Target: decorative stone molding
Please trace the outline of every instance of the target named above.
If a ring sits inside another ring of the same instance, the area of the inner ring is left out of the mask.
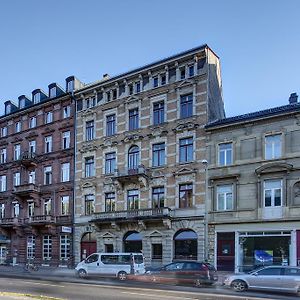
[[[111,224],[111,228],[117,231],[120,231],[120,226],[114,221],[112,221]]]
[[[263,165],[255,170],[255,173],[259,176],[263,174],[268,173],[284,172],[288,173],[294,169],[292,164],[290,164],[282,162],[271,162],[273,163],[268,163]]]
[[[79,152],[82,153],[88,152],[95,151],[98,149],[98,146],[94,144],[96,143],[92,142],[90,143],[84,143],[81,149],[79,149]]]
[[[188,130],[188,131],[197,129],[199,126],[199,124],[192,122],[186,122],[188,123],[183,123],[179,124],[174,128],[171,130],[176,133],[182,132],[186,130]]]
[[[165,219],[163,220],[163,224],[167,229],[171,229],[172,225],[170,220],[169,219]]]
[[[139,220],[138,223],[138,227],[142,230],[146,230],[147,228],[145,222],[143,220]]]
[[[184,167],[183,168],[179,168],[181,169],[175,171],[174,173],[173,171],[173,174],[175,177],[189,174],[196,174],[198,170],[196,168],[192,168]]]
[[[83,118],[87,118],[87,117],[96,115],[96,111],[93,109],[89,108],[87,109],[82,111],[81,113],[81,117]]]
[[[122,142],[127,143],[135,141],[138,141],[144,139],[144,136],[142,135],[137,134],[134,134],[130,135],[126,135]]]

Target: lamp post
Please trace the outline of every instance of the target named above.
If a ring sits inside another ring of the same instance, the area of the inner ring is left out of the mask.
[[[208,161],[205,159],[204,158],[201,162],[205,169],[205,193],[204,212],[204,260],[207,261],[208,261],[208,220]]]

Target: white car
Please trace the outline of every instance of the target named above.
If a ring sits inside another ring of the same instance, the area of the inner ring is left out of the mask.
[[[229,276],[224,280],[224,285],[230,287],[237,292],[241,292],[250,289],[262,290],[283,292],[296,293],[300,292],[300,267],[276,266],[270,266],[259,269],[253,271],[247,274],[237,274]]]

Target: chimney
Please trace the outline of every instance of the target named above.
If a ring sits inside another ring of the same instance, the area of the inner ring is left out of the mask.
[[[103,80],[108,80],[110,77],[107,73],[105,74],[103,74]]]
[[[298,102],[298,97],[297,93],[291,93],[290,97],[289,98],[289,104],[294,104]]]

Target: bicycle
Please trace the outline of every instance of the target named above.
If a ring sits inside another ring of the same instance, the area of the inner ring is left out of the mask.
[[[38,271],[39,269],[38,265],[34,264],[34,262],[30,260],[28,260],[26,264],[24,266],[24,270],[29,272],[34,271]]]

